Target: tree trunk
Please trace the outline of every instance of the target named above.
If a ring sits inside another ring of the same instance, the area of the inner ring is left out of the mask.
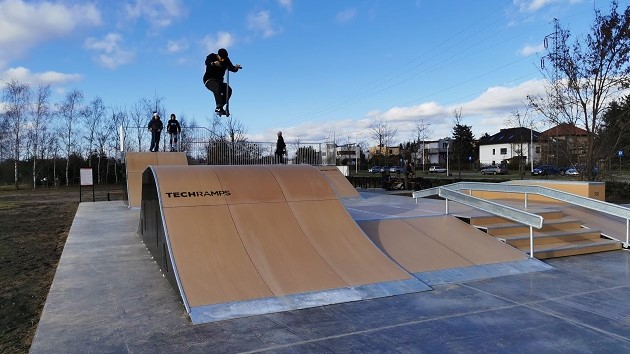
[[[33,177],[33,189],[36,189],[36,170],[36,156],[34,156],[33,159],[32,173]]]

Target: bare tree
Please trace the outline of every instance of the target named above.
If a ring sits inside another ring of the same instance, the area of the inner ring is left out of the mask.
[[[572,44],[568,43],[571,33],[557,25],[554,37],[555,45],[548,49],[549,53],[545,58],[549,58],[552,67],[542,70],[548,82],[545,95],[528,97],[531,106],[540,113],[553,125],[565,123],[584,128],[587,132],[585,164],[583,172],[588,180],[600,178],[595,169],[599,160],[609,158],[613,155],[616,147],[608,144],[597,144],[597,134],[601,131],[604,114],[610,101],[618,95],[621,89],[630,87],[630,7],[626,7],[621,14],[617,11],[618,1],[611,1],[611,9],[609,14],[604,15],[599,10],[595,10],[595,17],[590,33],[586,35],[583,42],[577,40]]]
[[[533,128],[535,123],[533,118],[530,114],[529,106],[522,115],[518,109],[513,111],[511,116],[506,121],[506,125],[515,128],[523,128],[518,135],[515,142],[511,143],[512,151],[516,153],[518,158],[518,163],[519,173],[522,179],[524,177],[525,163],[525,153],[527,148],[527,155],[530,161],[531,166],[533,166],[533,155],[534,151],[533,142]],[[529,134],[527,136],[524,129],[528,130]]]
[[[387,148],[394,140],[398,132],[395,128],[392,127],[386,122],[382,119],[379,119],[368,126],[371,128],[370,137],[374,140],[378,142],[378,148],[377,153],[382,155],[383,148],[386,156],[388,151]]]
[[[70,157],[73,152],[76,152],[77,146],[77,141],[75,129],[78,121],[81,115],[81,104],[83,100],[83,93],[76,89],[74,89],[67,93],[64,103],[58,104],[57,112],[62,119],[60,135],[63,137],[63,147],[66,154],[66,167],[65,169],[66,185],[69,186],[69,171]]]
[[[92,167],[92,161],[91,156],[97,152],[96,146],[97,135],[102,128],[103,121],[105,117],[106,110],[101,97],[97,97],[90,102],[88,106],[84,107],[81,112],[81,115],[83,119],[83,124],[85,128],[85,134],[84,138],[86,142],[86,157],[88,160],[89,167]],[[100,162],[100,154],[99,156],[99,164]]]
[[[137,143],[138,151],[143,151],[142,138],[146,133],[147,128],[150,117],[150,112],[148,107],[152,106],[151,105],[149,100],[142,98],[135,103],[131,106],[130,112],[129,110],[130,119],[135,128]]]
[[[415,122],[415,135],[416,143],[418,148],[421,152],[422,170],[425,171],[426,160],[427,156],[425,148],[425,141],[429,139],[429,138],[432,133],[430,130],[430,124],[423,119]]]
[[[31,91],[29,85],[12,79],[5,87],[3,95],[6,107],[5,116],[8,122],[9,129],[12,133],[14,168],[14,176],[15,188],[19,190],[19,181],[18,164],[20,159],[21,143],[23,138],[22,131],[26,123],[31,97]]]
[[[44,133],[48,125],[49,119],[51,115],[49,102],[48,102],[51,92],[49,84],[48,85],[40,86],[35,94],[35,99],[32,114],[31,134],[32,150],[32,155],[33,163],[32,167],[33,189],[36,189],[37,175],[37,157],[42,145],[44,145]]]

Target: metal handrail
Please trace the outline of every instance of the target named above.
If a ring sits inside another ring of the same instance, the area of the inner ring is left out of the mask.
[[[514,221],[528,226],[530,235],[530,257],[534,258],[533,228],[541,229],[544,221],[542,216],[531,213],[483,199],[462,193],[458,191],[442,187],[436,187],[438,196],[445,198],[446,202],[446,207],[445,214],[449,214],[448,207],[448,203],[449,199],[456,202]]]
[[[458,182],[448,185],[414,192],[413,197],[417,203],[418,198],[439,195],[439,189],[444,188],[451,190],[465,190],[488,191],[512,193],[520,193],[524,194],[524,199],[525,207],[527,207],[528,199],[528,194],[534,194],[553,199],[570,204],[601,212],[610,215],[622,218],[626,220],[626,241],[623,246],[627,248],[630,244],[630,208],[578,195],[541,186],[533,185],[525,185],[494,183],[472,182]]]

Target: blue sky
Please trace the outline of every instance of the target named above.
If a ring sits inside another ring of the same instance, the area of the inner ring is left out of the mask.
[[[283,130],[286,139],[310,142],[334,138],[339,142],[372,142],[369,124],[380,119],[397,130],[397,141],[408,141],[415,135],[416,121],[428,122],[431,140],[450,136],[453,124],[453,110],[461,109],[463,124],[472,126],[475,137],[498,132],[515,110],[525,111],[526,95],[542,92],[542,75],[539,69],[544,37],[553,32],[553,17],[576,37],[588,33],[594,16],[594,7],[609,12],[610,2],[597,0],[402,0],[395,1],[253,0],[212,1],[196,0],[135,0],[45,1],[0,0],[0,85],[14,78],[33,86],[49,82],[55,91],[54,101],[62,100],[64,93],[74,88],[84,91],[87,102],[99,95],[107,106],[129,107],[141,98],[164,97],[167,112],[208,127],[214,105],[213,95],[202,85],[205,56],[223,47],[227,48],[234,63],[241,64],[245,69],[229,76],[234,93],[230,103],[231,114],[246,127],[251,141],[274,141],[276,130]],[[619,0],[620,8],[628,7],[628,1]],[[544,130],[544,123],[538,123],[537,129]]]

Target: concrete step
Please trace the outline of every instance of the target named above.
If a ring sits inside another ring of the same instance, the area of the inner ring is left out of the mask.
[[[601,231],[599,230],[584,228],[579,229],[550,231],[542,232],[534,229],[534,244],[539,245],[562,242],[574,242],[588,240],[597,240],[601,238]],[[530,241],[530,237],[529,232],[521,234],[510,234],[498,236],[497,238],[517,248],[524,247],[529,247]]]
[[[506,223],[511,222],[507,219],[503,218],[499,216],[491,215],[467,215],[457,216],[468,221],[471,225],[478,226],[483,226],[495,224]],[[542,216],[545,220],[552,219],[558,219],[563,217],[564,213],[560,210],[540,209],[526,209],[525,211]]]
[[[529,233],[529,226],[524,225],[513,222],[509,222],[507,223],[491,224],[482,226],[478,226],[478,228],[486,230],[488,234],[495,236],[499,236],[513,234],[520,234]],[[581,222],[575,218],[567,217],[561,217],[563,218],[545,220],[541,229],[536,231],[545,232],[562,230],[581,229]]]
[[[544,259],[553,258],[576,255],[602,252],[622,249],[622,243],[618,241],[602,238],[596,241],[590,240],[571,242],[562,242],[552,243],[536,246],[534,248],[534,257],[538,259]],[[518,247],[523,251],[529,254],[529,246],[527,247]]]

